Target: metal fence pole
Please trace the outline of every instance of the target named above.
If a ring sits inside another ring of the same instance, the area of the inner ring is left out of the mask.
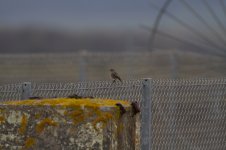
[[[147,79],[143,79],[142,84],[142,92],[141,111],[141,139],[140,137],[141,145],[141,150],[150,150],[151,148],[151,100],[152,96],[151,83],[152,79],[148,78]]]
[[[22,83],[22,89],[21,100],[29,99],[30,96],[31,98],[31,82],[26,82]]]

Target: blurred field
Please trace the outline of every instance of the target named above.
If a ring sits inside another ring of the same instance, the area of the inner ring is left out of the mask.
[[[90,53],[90,52],[54,54],[8,54],[0,55],[0,84],[21,82],[25,81],[46,82],[70,82],[86,80],[106,80],[110,79],[109,72],[109,68],[115,68],[123,79],[140,78],[148,77],[155,78],[187,78],[220,77],[224,77],[226,74],[226,60],[223,58],[216,57],[187,52],[173,51],[155,51],[151,53],[146,52],[136,53]]]

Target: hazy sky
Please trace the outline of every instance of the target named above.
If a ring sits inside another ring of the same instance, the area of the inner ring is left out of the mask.
[[[108,27],[113,27],[134,26],[140,23],[150,23],[156,14],[152,11],[149,5],[149,0],[0,0],[0,21],[2,25],[44,25],[60,27],[67,27],[71,28],[78,27],[101,26]]]
[[[84,27],[82,28],[97,27],[115,28],[122,27],[136,27],[142,24],[152,25],[154,21],[157,14],[157,11],[151,7],[150,1],[156,3],[160,8],[165,0],[0,0],[0,26],[27,26],[31,25],[40,26],[59,27],[73,29]],[[191,13],[187,16],[185,9],[178,0],[173,0],[173,1],[169,8],[177,15],[179,15],[183,20],[185,16],[188,18]],[[205,12],[203,6],[202,0],[185,0],[189,3],[194,7],[200,12]],[[219,0],[207,0],[210,4],[215,9],[219,7]],[[163,23],[167,25],[171,23],[167,21]]]
[[[69,29],[104,28],[137,28],[141,25],[153,26],[158,11],[151,6],[151,2],[154,3],[161,8],[163,4],[166,0],[0,0],[0,27],[22,26],[32,26]],[[211,26],[217,29],[219,28],[216,22],[208,11],[207,7],[205,7],[203,1],[208,1],[209,4],[217,14],[216,15],[225,23],[225,17],[219,2],[221,0],[184,0],[192,6],[198,13],[202,15]],[[178,0],[173,0],[169,7],[166,9],[168,10],[188,24],[192,24],[196,28],[203,29],[203,25],[189,10]],[[175,29],[178,31],[182,31],[186,29],[182,26],[166,15],[165,14],[161,22],[161,27],[167,28],[167,30]],[[207,30],[202,32],[208,32]],[[224,0],[225,4],[226,0]]]
[[[133,29],[131,31],[135,31],[134,28],[143,31],[145,30],[141,28],[141,25],[145,25],[149,27],[152,27],[158,13],[159,9],[156,10],[151,3],[156,4],[160,9],[166,0],[0,0],[0,27],[25,27],[36,26],[34,27],[65,29],[71,30],[86,29],[80,31],[88,31],[87,28],[96,29],[96,28],[103,29]],[[164,14],[161,20],[158,30],[177,37],[177,39],[188,39],[198,43],[202,41],[204,46],[212,42],[211,48],[216,47],[225,48],[226,30],[226,23],[225,19],[226,15],[226,6],[223,8],[220,2],[223,1],[226,5],[226,0],[179,0],[173,0],[167,10],[177,17],[168,17],[171,15]],[[205,21],[202,21],[196,16],[182,3],[184,1],[191,5],[199,15],[203,17]],[[217,17],[217,22],[207,5],[209,5]],[[158,32],[159,36],[169,39],[170,36],[162,35]],[[207,21],[208,25],[204,23],[202,23]],[[206,1],[209,3],[204,5]],[[160,45],[162,41],[160,38]]]

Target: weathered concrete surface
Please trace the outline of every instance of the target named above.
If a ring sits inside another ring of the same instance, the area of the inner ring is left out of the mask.
[[[53,99],[50,101],[40,100],[34,101],[13,102],[0,105],[0,149],[16,149],[14,150],[23,149],[38,149],[43,150],[47,149],[62,150],[131,150],[135,149],[135,144],[136,140],[135,136],[136,132],[135,126],[136,122],[136,117],[132,117],[131,112],[130,103],[119,101],[97,100],[92,99],[92,100],[59,99],[55,100]],[[114,103],[121,103],[126,108],[127,112],[120,116],[120,110]]]

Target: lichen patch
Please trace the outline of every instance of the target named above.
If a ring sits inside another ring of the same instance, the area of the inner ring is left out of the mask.
[[[0,116],[0,124],[4,123],[5,121],[5,117],[4,116]]]
[[[28,137],[25,141],[24,147],[25,149],[29,149],[33,147],[35,145],[36,141],[36,139],[31,137]]]
[[[44,119],[37,124],[36,127],[36,132],[40,134],[41,133],[42,133],[45,128],[49,126],[55,126],[53,127],[57,126],[57,123],[53,120],[49,118],[46,118]]]
[[[120,100],[116,100],[102,99],[80,99],[62,98],[57,98],[55,99],[51,99],[35,100],[31,100],[15,101],[5,102],[2,104],[13,105],[33,105],[46,106],[44,105],[51,106],[71,106],[88,107],[86,106],[95,107],[115,107],[116,102],[117,103],[121,103],[123,105],[128,107],[130,104],[129,102]]]
[[[26,115],[23,114],[22,118],[21,119],[21,127],[19,128],[19,132],[20,134],[24,134],[26,130],[28,122],[28,120],[26,116]]]

